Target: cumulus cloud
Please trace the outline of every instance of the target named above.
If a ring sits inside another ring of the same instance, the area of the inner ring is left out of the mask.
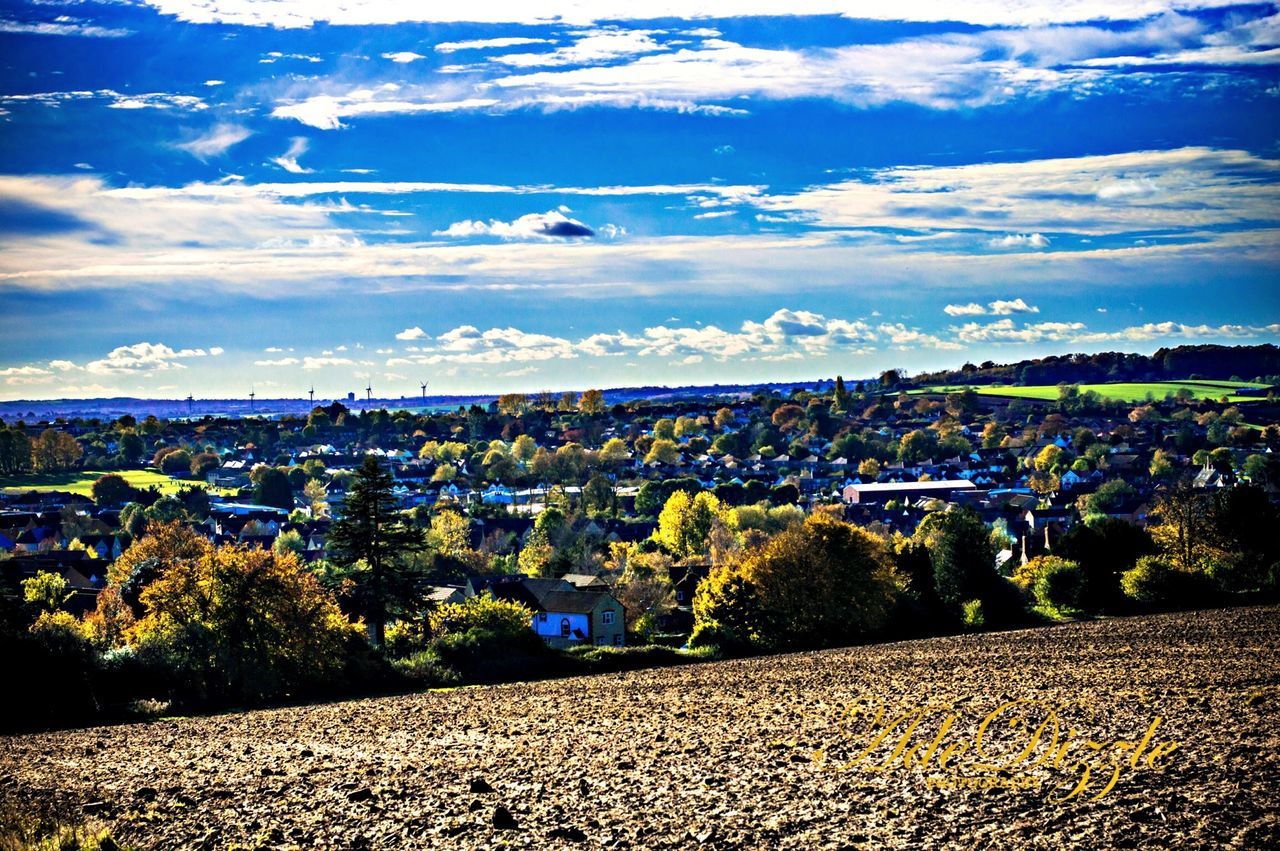
[[[1031,313],[1038,313],[1040,308],[1028,304],[1022,297],[1010,300],[996,300],[984,305],[976,303],[960,304],[948,304],[943,309],[946,314],[951,316],[996,315],[1007,315]]]
[[[355,366],[356,364],[354,360],[342,357],[322,356],[307,356],[303,358],[302,369],[307,370],[317,370],[329,367],[342,366]]]
[[[1030,234],[1010,234],[990,240],[990,246],[998,248],[1014,248],[1027,247],[1040,249],[1049,247],[1049,240],[1040,233]]]
[[[207,350],[201,348],[176,350],[162,343],[139,342],[134,344],[115,348],[102,359],[91,361],[85,365],[85,370],[96,375],[136,375],[187,368],[179,361],[220,355],[223,349]]]
[[[595,232],[582,222],[568,217],[558,210],[552,210],[542,214],[527,214],[511,222],[467,220],[453,223],[448,228],[433,232],[435,236],[457,237],[496,236],[505,239],[532,239],[581,238],[594,236]]]
[[[252,134],[247,128],[229,123],[220,123],[215,125],[206,132],[188,141],[176,144],[176,148],[186,151],[201,161],[225,154],[230,148],[248,138]]]
[[[428,336],[421,327],[413,326],[394,335],[396,339],[405,341],[426,339]]]

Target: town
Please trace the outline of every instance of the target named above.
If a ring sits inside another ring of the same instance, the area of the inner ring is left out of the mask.
[[[304,416],[81,419],[9,423],[0,433],[0,561],[7,627],[42,665],[86,666],[98,692],[71,705],[101,707],[116,697],[241,702],[394,678],[421,685],[508,678],[555,667],[553,656],[606,667],[824,646],[1200,604],[1276,593],[1280,548],[1272,532],[1280,483],[1277,374],[1048,385],[1000,383],[1054,366],[1041,361],[1010,368],[991,364],[913,378],[893,369],[871,379],[826,381],[811,389],[666,396],[609,404],[601,391],[507,395],[445,411],[358,409],[349,401],[318,404]],[[1224,364],[1277,364],[1275,346],[1202,349]],[[103,685],[123,668],[143,684]],[[1101,355],[1074,367],[1087,381]],[[1151,370],[1156,358],[1139,360],[1129,371]]]

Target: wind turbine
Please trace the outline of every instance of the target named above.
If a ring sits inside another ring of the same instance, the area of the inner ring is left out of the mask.
[[[251,410],[251,414],[254,410],[254,402],[256,395],[256,391],[252,389],[249,395]]]
[[[371,384],[366,386],[367,403],[371,405]]]
[[[314,385],[312,385],[308,392],[311,404],[314,408]]]
[[[189,394],[186,400],[188,407],[188,413],[190,417],[192,415],[193,407],[193,396]]]
[[[429,382],[424,381],[420,383],[422,394],[422,399],[424,407],[426,403],[426,390]]]

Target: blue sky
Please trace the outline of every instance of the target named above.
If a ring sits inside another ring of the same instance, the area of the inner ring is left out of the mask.
[[[264,395],[342,395],[371,383],[377,396],[417,395],[420,380],[439,393],[865,376],[891,366],[915,369],[1070,351],[1145,350],[1191,342],[1263,342],[1280,340],[1280,18],[1276,5],[1187,0],[1000,0],[587,2],[302,2],[298,0],[6,0],[0,13],[0,398]]]

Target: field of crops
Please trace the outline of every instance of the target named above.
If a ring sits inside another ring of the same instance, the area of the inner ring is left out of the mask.
[[[1239,388],[1258,386],[1250,383],[1223,381],[1171,381],[1161,382],[1083,384],[1077,386],[1081,393],[1092,391],[1102,397],[1125,402],[1140,402],[1149,399],[1160,400],[1183,389],[1191,393],[1193,398],[1199,400],[1217,400],[1225,397],[1231,402],[1255,400],[1259,397],[1240,396],[1235,393]],[[1056,400],[1060,394],[1057,385],[1010,386],[1002,385],[983,385],[972,387],[978,395],[1039,400]],[[925,394],[959,392],[967,388],[962,385],[927,387],[915,392]]]
[[[1277,848],[1280,840],[1280,608],[1273,606],[1140,617],[667,668],[0,738],[0,806],[47,810],[67,821],[97,821],[125,843],[148,848],[597,848],[632,849],[891,848]]]
[[[90,496],[93,483],[106,472],[81,470],[63,473],[35,474],[19,476],[0,476],[0,490],[12,493],[22,493],[30,491],[63,491]],[[174,479],[164,474],[149,470],[115,471],[127,480],[133,487],[144,490],[155,486],[163,493],[170,494],[196,482]]]

